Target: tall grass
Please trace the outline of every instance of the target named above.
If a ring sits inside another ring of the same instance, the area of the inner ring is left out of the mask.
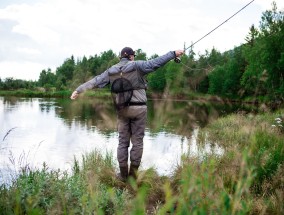
[[[217,144],[224,149],[224,154],[220,156],[208,154],[201,158],[183,155],[181,163],[170,176],[159,176],[153,168],[139,171],[137,181],[130,180],[125,184],[116,179],[115,173],[117,169],[116,162],[110,152],[104,155],[97,151],[82,156],[80,160],[75,159],[71,173],[51,170],[45,165],[40,169],[32,170],[24,167],[18,178],[9,185],[0,185],[0,214],[142,214],[252,214],[284,214],[284,136],[283,131],[272,126],[275,118],[282,114],[281,110],[277,113],[270,113],[255,115],[247,115],[233,114],[217,120],[211,123],[205,128],[200,130],[198,137],[198,144]]]

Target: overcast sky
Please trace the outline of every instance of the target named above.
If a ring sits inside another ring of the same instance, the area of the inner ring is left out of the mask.
[[[131,46],[134,50],[142,49],[149,57],[154,54],[161,55],[171,50],[182,49],[189,46],[228,18],[252,0],[116,0],[0,0],[0,76],[2,80],[8,77],[30,80],[37,80],[41,71],[49,68],[53,71],[72,55],[76,58],[88,57],[112,49],[117,55],[124,46]],[[214,47],[221,52],[231,49],[242,44],[249,31],[249,27],[253,24],[258,27],[262,12],[271,8],[272,0],[255,0],[252,4],[217,30],[195,45],[194,51],[201,54]],[[278,9],[284,10],[284,0],[276,0]]]

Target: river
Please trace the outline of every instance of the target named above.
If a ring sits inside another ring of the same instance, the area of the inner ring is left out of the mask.
[[[34,98],[0,97],[0,183],[9,181],[15,177],[20,168],[27,167],[33,169],[42,168],[44,162],[49,169],[59,169],[63,171],[70,171],[75,157],[80,161],[82,155],[97,149],[102,153],[111,152],[116,160],[116,148],[118,144],[118,137],[116,121],[116,114],[110,100],[105,99],[80,98],[74,102],[69,99],[48,98]],[[246,108],[220,102],[209,103],[204,101],[178,100],[148,100],[148,121],[144,141],[144,148],[141,169],[155,167],[160,175],[169,175],[180,162],[182,153],[200,157],[207,153],[222,154],[222,149],[213,144],[198,145],[197,137],[199,129],[211,121],[223,115],[242,110]]]

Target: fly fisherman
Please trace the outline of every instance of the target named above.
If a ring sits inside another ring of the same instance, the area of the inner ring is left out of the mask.
[[[143,150],[143,140],[145,131],[147,114],[147,108],[146,103],[147,99],[145,90],[147,86],[145,78],[146,75],[156,70],[171,60],[179,57],[185,52],[182,50],[171,51],[166,54],[151,60],[145,61],[134,61],[135,53],[131,47],[126,47],[122,49],[120,56],[120,62],[109,68],[101,74],[95,77],[89,81],[79,86],[71,95],[71,99],[76,99],[80,93],[86,90],[94,88],[102,88],[111,83],[111,90],[114,103],[117,110],[118,122],[119,142],[117,150],[117,156],[120,172],[117,177],[121,180],[125,182],[130,176],[136,179],[136,174],[141,161]],[[130,167],[128,171],[128,157],[129,159],[128,149],[130,145],[131,140],[132,146],[130,153]]]

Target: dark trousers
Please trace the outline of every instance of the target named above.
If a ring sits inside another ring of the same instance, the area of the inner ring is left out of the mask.
[[[129,155],[128,150],[131,140],[132,146],[130,153],[130,160],[132,165],[139,166],[140,164],[143,152],[143,139],[145,134],[145,130],[147,117],[147,106],[143,106],[129,106],[119,111],[118,112],[118,122],[119,142],[117,150],[117,156],[120,167],[128,166],[128,159]]]

